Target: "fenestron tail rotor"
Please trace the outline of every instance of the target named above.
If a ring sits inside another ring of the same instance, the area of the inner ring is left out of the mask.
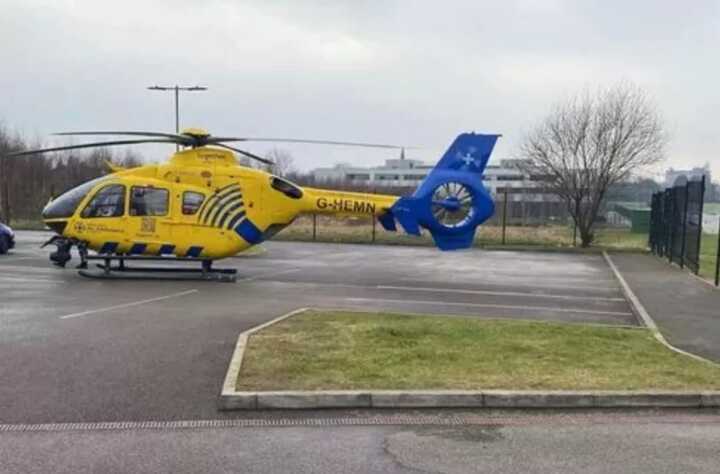
[[[442,184],[436,188],[432,196],[431,211],[437,222],[449,228],[461,227],[472,218],[473,210],[473,197],[471,191],[463,184],[451,181]]]

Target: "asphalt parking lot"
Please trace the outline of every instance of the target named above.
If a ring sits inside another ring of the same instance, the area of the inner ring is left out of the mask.
[[[217,412],[216,401],[238,333],[299,307],[338,308],[461,315],[630,325],[637,324],[602,256],[475,250],[446,254],[432,248],[275,242],[264,244],[265,252],[227,260],[217,265],[238,267],[238,283],[87,280],[71,269],[52,268],[47,259],[48,249],[38,249],[49,234],[37,232],[18,232],[18,248],[0,261],[0,423],[26,423],[208,419],[235,415]]]

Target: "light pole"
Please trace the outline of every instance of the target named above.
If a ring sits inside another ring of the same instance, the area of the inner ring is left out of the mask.
[[[175,101],[175,132],[179,134],[179,91],[206,91],[208,87],[199,86],[195,86],[185,87],[176,85],[174,86],[161,86],[155,85],[147,87],[149,90],[166,91],[174,91]],[[176,150],[179,150],[179,145],[176,145]]]

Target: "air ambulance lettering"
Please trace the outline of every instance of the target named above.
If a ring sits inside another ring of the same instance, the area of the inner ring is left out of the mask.
[[[339,198],[329,199],[322,197],[317,199],[316,204],[317,208],[322,210],[327,209],[338,212],[359,213],[374,214],[376,209],[376,205],[370,202],[358,201],[350,199],[343,199]]]

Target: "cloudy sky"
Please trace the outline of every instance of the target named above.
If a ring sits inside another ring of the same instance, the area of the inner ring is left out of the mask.
[[[405,144],[424,147],[407,155],[433,161],[458,132],[472,130],[504,134],[493,159],[512,156],[523,133],[558,100],[573,92],[629,79],[647,90],[662,112],[672,136],[667,165],[678,167],[709,163],[720,177],[720,127],[717,120],[720,97],[720,2],[699,0],[684,2],[659,0],[607,1],[557,0],[427,0],[197,0],[124,1],[0,0],[0,120],[30,137],[44,137],[52,131],[91,129],[171,130],[174,126],[171,94],[147,91],[151,84],[202,84],[211,90],[182,96],[181,126],[202,126],[217,134],[311,138]],[[323,147],[298,146],[291,149],[298,166],[305,169],[341,161],[376,165],[394,152]],[[151,147],[138,150],[159,160],[166,149]],[[261,153],[269,148],[264,144],[250,148]]]

